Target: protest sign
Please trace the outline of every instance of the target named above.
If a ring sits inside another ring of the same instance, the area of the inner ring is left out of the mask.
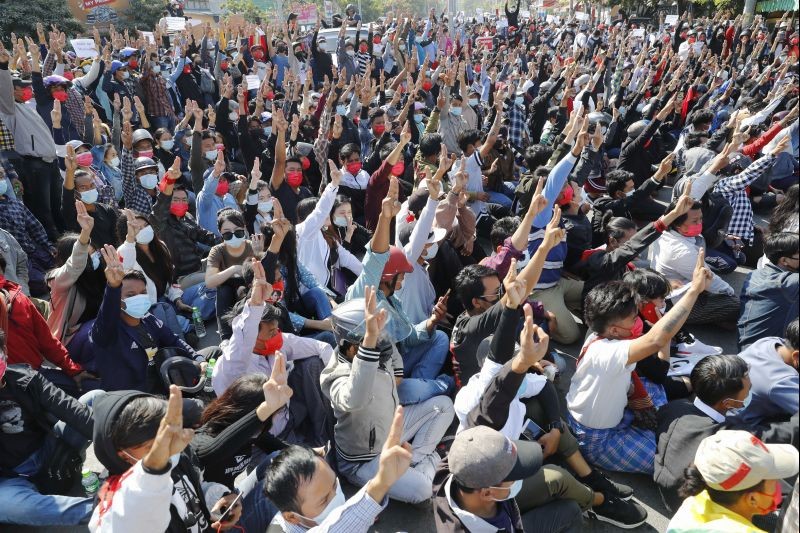
[[[97,57],[98,53],[97,49],[96,49],[94,40],[90,38],[86,38],[82,39],[71,39],[71,44],[74,51],[78,58],[92,58]]]

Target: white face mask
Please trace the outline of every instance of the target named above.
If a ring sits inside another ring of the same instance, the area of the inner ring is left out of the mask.
[[[120,161],[119,157],[113,157],[113,158],[109,160],[107,164],[113,168],[118,168],[120,163]]]
[[[512,499],[516,497],[520,491],[522,486],[522,480],[514,481],[510,488],[509,495],[505,498],[494,498],[495,501],[504,501]],[[508,487],[490,487],[496,489],[508,489]]]
[[[520,105],[522,105],[524,102],[524,97],[520,96],[519,96],[515,98],[515,104]]]
[[[346,498],[337,479],[336,494],[334,498],[332,499],[321,513],[315,517],[311,518],[295,513],[295,514],[318,525],[322,523],[334,510],[346,503]]]
[[[141,229],[136,236],[135,240],[139,244],[149,244],[153,240],[154,236],[154,231],[152,226],[148,225]]]
[[[174,140],[172,139],[168,139],[170,140],[165,140],[160,142],[161,146],[161,148],[167,151],[169,151],[173,148],[174,144]]]
[[[353,57],[355,55],[355,51],[353,50],[346,50],[346,52],[348,56]]]
[[[161,66],[157,64],[153,66],[152,65],[152,69],[153,73],[157,74],[161,73]]]
[[[628,191],[625,193],[626,197],[631,197],[634,193],[636,189],[635,188]]]
[[[432,243],[425,251],[423,257],[427,260],[433,259],[436,255],[438,251],[438,243]]]
[[[347,228],[349,224],[348,221],[347,217],[343,216],[335,216],[333,219],[333,224],[338,227],[345,228]]]
[[[273,210],[273,200],[269,199],[271,200],[262,201],[258,202],[258,211],[265,213],[270,212]]]
[[[206,159],[210,160],[215,161],[217,157],[217,151],[215,148],[214,150],[210,150],[205,152],[205,155]]]
[[[131,74],[127,71],[123,71],[122,75],[122,79],[125,80],[129,79],[130,75]]]

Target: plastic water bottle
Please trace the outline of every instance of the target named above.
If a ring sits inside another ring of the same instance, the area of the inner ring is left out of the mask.
[[[100,487],[100,480],[98,476],[95,472],[91,471],[83,471],[82,476],[81,483],[84,489],[86,496],[90,497],[94,495],[99,491]]]
[[[204,385],[204,392],[213,393],[214,389],[212,383],[212,379],[213,369],[216,362],[216,358],[211,358],[208,362],[206,369],[206,379]]]
[[[199,338],[202,338],[206,336],[206,330],[204,322],[202,316],[198,307],[193,307],[192,320],[196,336]]]

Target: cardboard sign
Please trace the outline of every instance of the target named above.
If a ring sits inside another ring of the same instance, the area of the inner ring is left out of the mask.
[[[151,44],[155,44],[156,40],[155,42],[154,32],[141,32],[143,37]]]
[[[247,86],[247,90],[254,90],[259,88],[261,84],[261,80],[257,74],[246,75],[245,78]]]
[[[639,38],[643,38],[644,36],[644,32],[645,32],[644,28],[637,28],[632,31],[631,35],[634,37]]]
[[[664,19],[664,23],[667,24],[674,25],[678,22],[679,18],[678,15],[666,15]]]
[[[298,15],[297,22],[300,25],[314,25],[317,21],[317,7],[313,4],[295,4],[291,6],[291,11]]]
[[[183,31],[186,27],[186,20],[182,17],[166,17],[165,20],[167,27],[167,32],[178,32]]]
[[[71,39],[71,44],[74,51],[78,58],[93,58],[98,56],[98,50],[96,49],[94,40],[90,38],[86,38],[84,39]]]

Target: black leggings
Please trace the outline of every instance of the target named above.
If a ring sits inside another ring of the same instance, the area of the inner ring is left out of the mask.
[[[243,280],[234,278],[228,280],[224,283],[216,288],[216,298],[215,305],[218,328],[219,335],[222,340],[228,340],[232,335],[232,329],[229,321],[224,318],[230,311],[238,300],[237,293],[238,288],[243,285]]]

